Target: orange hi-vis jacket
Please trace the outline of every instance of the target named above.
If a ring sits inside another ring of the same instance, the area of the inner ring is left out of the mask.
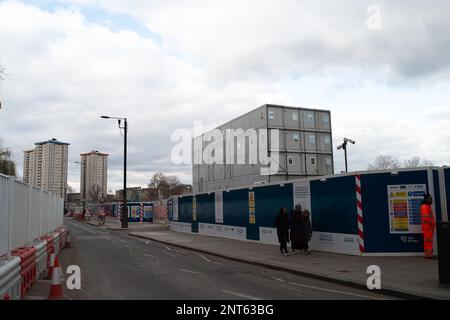
[[[433,253],[433,235],[435,227],[436,222],[434,217],[432,213],[432,209],[431,205],[427,204],[422,204],[420,210],[422,225],[422,230],[424,241],[424,253],[426,257],[432,257]]]

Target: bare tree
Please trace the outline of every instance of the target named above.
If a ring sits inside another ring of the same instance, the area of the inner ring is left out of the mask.
[[[369,165],[367,170],[384,170],[388,169],[409,168],[414,168],[421,167],[432,166],[435,164],[431,161],[426,159],[422,159],[416,156],[402,162],[390,155],[381,155],[376,158],[374,163]]]
[[[374,163],[370,164],[369,165],[367,169],[370,170],[376,170],[393,169],[397,169],[401,167],[401,162],[397,159],[390,155],[380,155],[375,159]]]
[[[185,193],[187,189],[188,191],[190,186],[182,184],[178,177],[174,176],[167,176],[161,172],[156,172],[153,176],[148,187],[157,190],[158,194],[160,194],[163,198],[167,198],[173,195],[179,195]]]
[[[104,201],[102,189],[99,185],[94,185],[90,187],[88,191],[88,200],[93,204],[99,204],[103,202]]]
[[[6,175],[12,176],[16,176],[16,165],[12,158],[12,152],[8,148],[4,147],[2,142],[0,138],[0,173]]]
[[[433,161],[425,159],[420,159],[422,158],[415,156],[417,157],[413,157],[410,159],[406,160],[403,162],[403,166],[406,168],[412,168],[423,167],[432,166],[434,165]]]

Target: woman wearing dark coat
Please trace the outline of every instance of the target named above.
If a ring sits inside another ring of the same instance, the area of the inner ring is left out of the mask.
[[[309,211],[305,209],[303,212],[303,216],[305,224],[305,228],[306,244],[306,249],[304,249],[304,253],[308,255],[311,251],[308,244],[312,237],[312,226],[310,218],[310,213]]]
[[[279,212],[275,219],[274,223],[277,228],[277,234],[280,245],[280,251],[282,255],[288,256],[289,254],[287,248],[287,244],[289,241],[289,221],[288,210],[284,207],[282,207]]]
[[[305,236],[305,222],[303,217],[302,210],[300,205],[296,205],[291,215],[290,229],[290,233],[291,247],[295,255],[296,250],[304,250],[305,248],[306,237]]]

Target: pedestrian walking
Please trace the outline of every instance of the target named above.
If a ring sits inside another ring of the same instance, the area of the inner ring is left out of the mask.
[[[420,212],[422,225],[422,229],[424,245],[424,254],[426,258],[431,259],[433,258],[433,236],[435,228],[436,222],[432,210],[432,206],[433,200],[431,194],[426,194],[420,208]]]
[[[290,232],[291,248],[294,254],[296,254],[296,250],[302,251],[306,249],[305,242],[306,242],[305,229],[305,223],[301,207],[301,205],[297,204],[291,215],[290,228]]]
[[[289,219],[288,212],[287,208],[283,207],[279,210],[279,212],[275,219],[274,223],[277,228],[277,232],[278,240],[280,244],[280,251],[284,256],[288,256],[289,254],[287,247],[287,243],[289,242]]]
[[[311,250],[309,247],[309,242],[311,241],[312,235],[312,226],[310,218],[310,214],[309,210],[305,209],[304,211],[303,209],[304,226],[306,243],[305,244],[306,248],[304,249],[304,253],[307,254],[308,254],[312,251]]]

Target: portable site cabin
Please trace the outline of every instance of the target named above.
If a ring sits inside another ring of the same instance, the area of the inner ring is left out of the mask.
[[[278,244],[274,222],[275,217],[281,207],[286,207],[291,211],[297,202],[310,211],[314,234],[310,245],[313,250],[354,255],[419,255],[423,253],[423,242],[419,209],[425,193],[430,193],[434,199],[433,208],[438,221],[448,221],[447,204],[450,199],[450,168],[425,167],[421,168],[378,171],[368,171],[303,179],[257,186],[252,186],[192,195],[173,197],[168,201],[168,208],[171,230],[242,240],[250,240],[273,244]]]

